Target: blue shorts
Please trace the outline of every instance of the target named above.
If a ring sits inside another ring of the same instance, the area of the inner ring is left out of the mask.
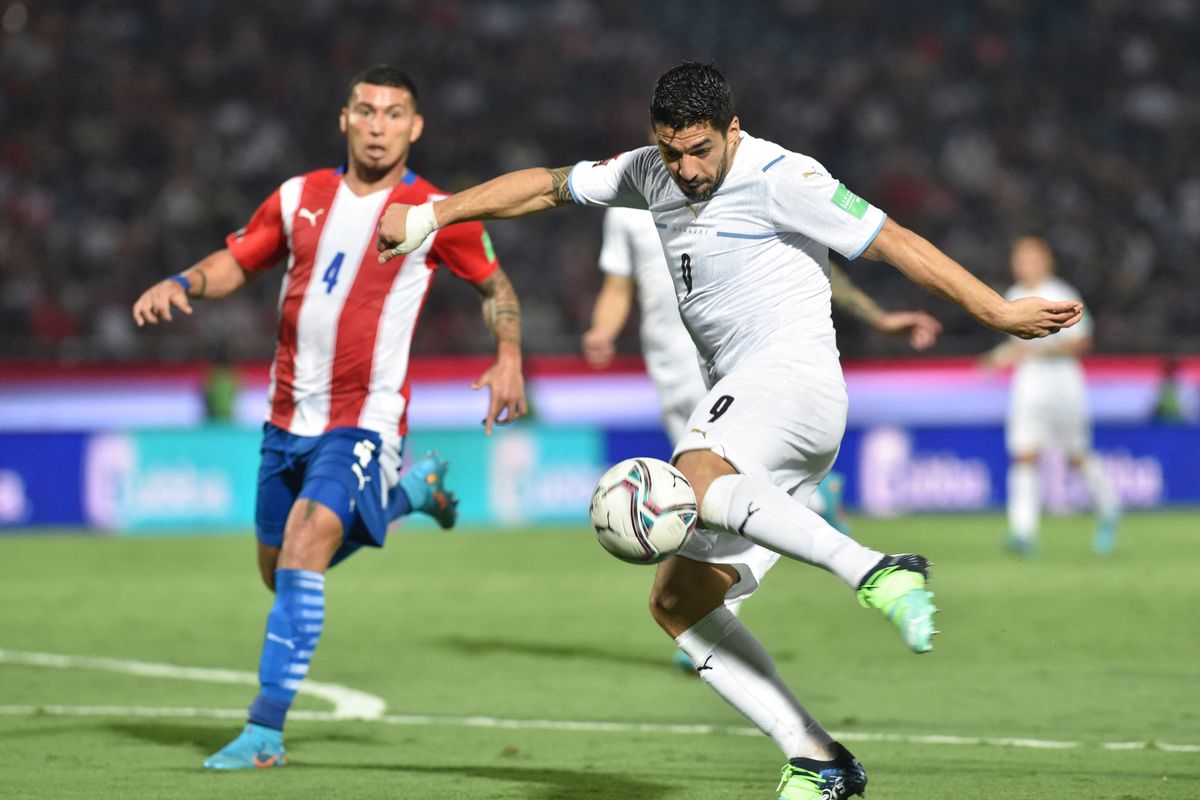
[[[382,480],[379,459],[382,444],[378,433],[361,428],[338,428],[318,436],[297,436],[269,423],[264,423],[256,509],[256,533],[259,543],[276,548],[282,547],[285,526],[291,508],[298,499],[314,500],[331,509],[342,521],[345,544],[353,550],[362,545],[382,547],[393,507],[401,490],[396,485],[389,492]]]

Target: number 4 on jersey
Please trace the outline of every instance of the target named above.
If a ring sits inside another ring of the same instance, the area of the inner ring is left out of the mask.
[[[327,267],[321,279],[327,285],[326,293],[331,294],[337,282],[339,272],[345,256],[345,252],[338,252]]]

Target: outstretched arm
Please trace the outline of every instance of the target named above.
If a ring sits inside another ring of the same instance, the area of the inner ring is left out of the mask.
[[[380,222],[377,249],[381,252],[380,263],[415,250],[434,230],[456,223],[474,220],[515,218],[573,202],[567,183],[571,167],[535,168],[511,172],[439,201],[413,206],[396,203],[387,208]]]
[[[606,275],[593,309],[591,328],[582,336],[582,349],[584,357],[591,366],[598,369],[607,366],[615,355],[615,340],[625,325],[630,312],[635,291],[634,280],[627,276],[610,273]]]
[[[211,254],[178,275],[162,280],[145,291],[134,304],[132,312],[135,323],[139,326],[172,320],[171,311],[172,307],[190,315],[192,311],[189,299],[213,299],[227,296],[245,284],[248,280],[246,271],[240,266],[228,249],[222,249]],[[185,279],[188,285],[186,291],[183,284],[177,277]]]
[[[861,320],[880,332],[892,335],[907,335],[911,346],[916,350],[923,350],[933,345],[942,329],[941,325],[934,317],[922,311],[904,312],[885,312],[877,303],[854,284],[847,273],[835,264],[830,263],[830,275],[833,305]]]
[[[1079,322],[1082,312],[1082,304],[1075,301],[1050,301],[1034,297],[1009,302],[985,285],[959,264],[922,237],[888,218],[865,254],[868,259],[886,261],[901,270],[909,279],[932,292],[955,302],[985,326],[1027,339],[1044,337]]]
[[[488,416],[484,419],[485,433],[491,435],[494,424],[507,424],[525,415],[527,408],[522,371],[520,305],[515,291],[505,272],[498,267],[487,279],[474,286],[483,298],[482,311],[484,321],[498,343],[496,362],[470,387],[477,390],[487,385],[489,392]]]

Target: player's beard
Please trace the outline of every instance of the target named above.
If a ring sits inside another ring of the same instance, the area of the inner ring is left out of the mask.
[[[703,202],[709,200],[720,188],[728,172],[729,166],[729,151],[725,150],[716,174],[711,182],[701,185],[708,187],[699,190],[693,189],[679,180],[678,176],[675,176],[676,183],[690,203]]]
[[[381,181],[403,161],[407,153],[402,152],[389,160],[376,160],[371,158],[364,152],[362,156],[353,159],[353,167],[356,174],[368,183],[375,183]]]

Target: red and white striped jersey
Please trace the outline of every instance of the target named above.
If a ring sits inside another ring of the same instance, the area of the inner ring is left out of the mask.
[[[296,435],[315,436],[338,427],[359,427],[378,432],[386,444],[397,445],[406,432],[409,351],[417,320],[437,266],[442,263],[458,276],[475,284],[485,280],[499,265],[481,222],[462,223],[437,231],[411,254],[379,265],[375,245],[380,217],[390,202],[416,204],[446,196],[410,170],[395,188],[359,197],[345,184],[342,170],[325,169],[294,177],[282,184],[256,211],[246,227],[227,237],[227,246],[238,263],[248,271],[265,270],[286,259],[287,267],[279,298],[280,327],[271,376],[269,422]]]

